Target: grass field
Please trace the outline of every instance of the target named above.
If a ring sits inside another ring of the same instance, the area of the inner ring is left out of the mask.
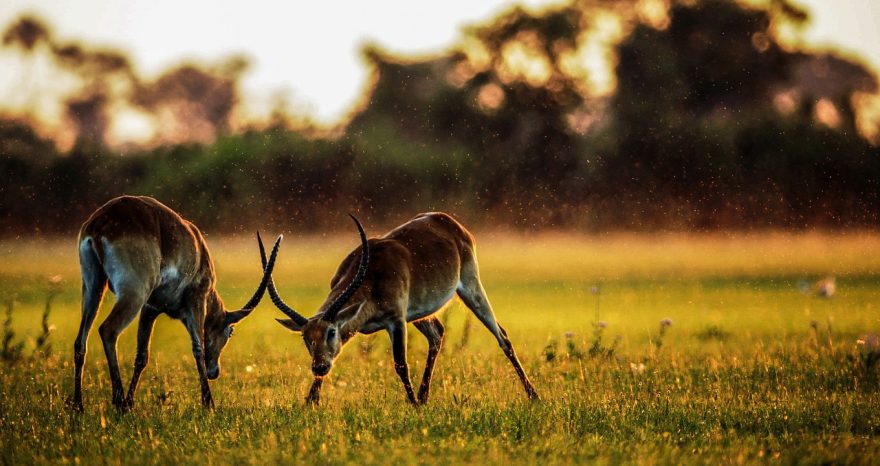
[[[85,414],[76,415],[63,402],[72,390],[72,340],[79,321],[79,274],[73,238],[0,241],[0,310],[13,298],[13,342],[25,341],[23,359],[0,363],[0,456],[3,464],[62,463],[256,464],[301,462],[325,464],[461,463],[558,464],[585,462],[605,464],[876,463],[880,457],[880,392],[876,370],[866,370],[859,338],[880,330],[880,234],[803,234],[610,236],[498,235],[476,232],[484,283],[498,318],[505,327],[542,399],[528,402],[513,371],[489,333],[455,300],[445,311],[446,345],[437,363],[431,402],[422,408],[410,408],[392,365],[387,335],[357,336],[348,346],[324,387],[322,405],[313,409],[302,404],[311,379],[303,341],[273,321],[282,315],[266,300],[237,330],[222,358],[223,376],[211,385],[218,408],[211,413],[200,408],[197,375],[182,324],[160,317],[153,337],[152,356],[132,412],[118,415],[110,404],[109,379],[96,325],[92,332],[84,382]],[[286,237],[275,276],[286,300],[307,315],[320,304],[338,261],[357,244],[354,237]],[[256,285],[261,270],[252,238],[208,238],[218,270],[220,292],[230,307],[240,306]],[[61,286],[52,304],[50,351],[32,354],[49,286]],[[427,348],[423,336],[411,330],[409,362],[415,383],[419,382]],[[134,325],[124,333],[119,346],[124,380],[130,376],[135,344]],[[837,292],[831,299],[817,298],[808,287],[825,276],[836,276]],[[107,298],[97,323],[105,316],[113,297]],[[661,337],[661,319],[672,320]],[[61,285],[50,285],[48,278],[61,276]]]

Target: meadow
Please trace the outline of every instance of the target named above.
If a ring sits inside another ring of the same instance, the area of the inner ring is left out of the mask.
[[[79,276],[74,238],[7,239],[0,242],[0,321],[11,305],[11,343],[24,342],[19,358],[0,362],[0,454],[3,464],[224,464],[305,463],[328,464],[567,464],[584,462],[603,464],[875,463],[880,456],[880,396],[877,368],[869,366],[864,336],[880,331],[880,235],[873,233],[775,233],[626,235],[508,234],[475,231],[483,280],[500,323],[504,325],[542,400],[529,403],[513,371],[492,337],[456,299],[442,312],[447,331],[428,405],[411,408],[393,369],[387,335],[359,336],[350,342],[324,386],[320,407],[303,405],[311,378],[303,341],[273,321],[282,315],[267,299],[237,329],[222,358],[223,376],[211,384],[217,406],[213,412],[200,408],[197,376],[183,325],[162,316],[157,322],[150,359],[131,413],[119,414],[110,405],[109,377],[96,328],[114,300],[109,294],[91,334],[84,381],[85,413],[76,415],[64,403],[72,391],[72,341],[79,322]],[[336,265],[357,243],[355,235],[291,236],[284,240],[274,276],[286,301],[308,316],[321,303]],[[256,285],[261,271],[253,238],[209,236],[221,294],[229,307],[241,306]],[[420,380],[427,344],[410,326],[409,364],[415,384]],[[119,344],[123,380],[130,377],[137,333],[131,325]],[[34,351],[50,289],[52,331],[46,346]],[[836,293],[830,298],[817,297],[814,283],[828,275],[836,278]]]

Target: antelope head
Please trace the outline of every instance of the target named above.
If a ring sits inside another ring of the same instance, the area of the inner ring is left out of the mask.
[[[286,319],[276,319],[281,325],[290,330],[301,334],[312,359],[311,369],[315,377],[320,378],[326,376],[330,371],[344,344],[356,333],[358,329],[345,325],[358,314],[365,302],[346,304],[364,281],[369,261],[369,247],[363,227],[355,217],[350,215],[358,228],[362,245],[360,262],[355,275],[346,288],[333,299],[329,298],[320,308],[323,309],[310,318],[306,318],[285,303],[278,294],[271,276],[268,283],[268,289],[273,303],[290,318]],[[258,234],[262,259],[265,265],[265,251]]]
[[[219,358],[221,353],[233,334],[235,325],[250,314],[259,303],[269,283],[277,254],[283,235],[279,235],[274,244],[268,263],[263,259],[264,275],[255,293],[241,309],[230,311],[225,309],[222,302],[216,292],[209,295],[208,306],[221,312],[208,312],[204,328],[204,353],[205,365],[208,379],[214,380],[218,378],[220,374]],[[260,240],[261,251],[264,256],[263,244]]]

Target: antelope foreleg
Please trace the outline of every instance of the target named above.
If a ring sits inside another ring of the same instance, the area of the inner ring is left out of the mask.
[[[411,384],[408,367],[406,352],[406,329],[405,322],[397,322],[390,327],[389,332],[391,338],[393,355],[395,365],[395,369],[403,384],[410,402],[415,405],[418,403]]]
[[[429,397],[430,387],[435,361],[441,349],[444,331],[442,323],[436,317],[432,317],[415,322],[414,326],[425,336],[428,341],[428,352],[427,359],[418,395],[418,402],[422,404],[426,403]]]
[[[319,404],[320,400],[320,393],[323,381],[323,377],[315,377],[313,381],[308,394],[306,398],[306,402],[311,405],[315,405]]]
[[[206,370],[204,358],[204,345],[202,340],[204,332],[203,328],[204,324],[201,315],[192,316],[185,319],[184,323],[190,335],[193,355],[196,363],[200,381],[202,405],[206,408],[213,409],[214,403],[211,393]]]
[[[134,369],[128,392],[124,404],[125,408],[129,409],[133,407],[133,399],[138,386],[140,376],[147,365],[149,358],[151,337],[155,320],[160,313],[157,309],[147,305],[141,312],[138,328],[137,345],[137,353],[135,358]]]

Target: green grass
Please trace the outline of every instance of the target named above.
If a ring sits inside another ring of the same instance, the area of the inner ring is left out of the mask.
[[[239,328],[223,355],[223,376],[211,385],[218,408],[212,413],[199,407],[197,378],[185,331],[180,323],[160,317],[153,337],[152,356],[131,414],[119,415],[111,407],[106,362],[94,326],[84,379],[85,414],[72,414],[63,403],[72,390],[72,339],[79,322],[79,274],[73,239],[41,239],[0,242],[0,311],[14,297],[13,327],[18,341],[24,338],[26,358],[16,363],[0,362],[0,456],[3,464],[58,463],[170,463],[195,464],[308,462],[325,464],[458,463],[554,464],[579,462],[657,464],[698,463],[873,463],[880,455],[880,396],[877,374],[864,371],[857,338],[880,331],[880,235],[803,234],[611,236],[589,237],[544,234],[520,236],[477,233],[483,279],[499,320],[505,326],[543,400],[528,403],[511,367],[487,331],[456,300],[448,308],[445,348],[437,363],[430,404],[418,409],[408,406],[393,367],[386,335],[358,336],[349,344],[324,387],[322,406],[313,409],[302,404],[311,379],[302,340],[273,322],[280,315],[267,300]],[[320,304],[337,263],[357,242],[347,237],[286,237],[275,276],[287,301],[307,315]],[[252,238],[208,238],[218,269],[219,289],[230,307],[241,305],[258,282],[259,261]],[[53,302],[51,353],[31,355],[51,276],[62,276],[62,291]],[[838,293],[829,300],[802,293],[799,287],[828,275],[836,276]],[[422,336],[412,329],[409,360],[414,381],[419,381],[427,347]],[[119,346],[124,378],[130,376],[134,350],[134,324],[123,336]],[[614,349],[612,356],[590,356],[598,321],[606,322],[599,347]],[[674,321],[660,340],[660,321],[666,317]],[[460,350],[465,326],[470,326],[470,336]],[[107,297],[98,324],[113,301]]]

